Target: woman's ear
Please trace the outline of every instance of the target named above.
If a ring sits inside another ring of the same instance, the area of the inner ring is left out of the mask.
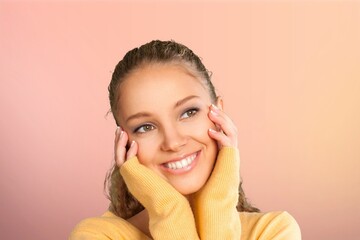
[[[217,96],[216,102],[216,106],[220,109],[223,110],[223,100],[221,96]]]

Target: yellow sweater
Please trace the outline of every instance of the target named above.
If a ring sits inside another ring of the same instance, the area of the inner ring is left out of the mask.
[[[240,180],[239,173],[239,155],[236,148],[224,147],[219,152],[215,167],[211,176],[204,187],[194,195],[193,203],[191,208],[188,200],[178,192],[168,183],[151,170],[139,163],[136,157],[128,160],[121,168],[121,173],[130,191],[143,205],[147,209],[149,216],[149,228],[153,239],[158,240],[209,240],[213,239],[222,240],[240,239],[245,240],[296,240],[301,239],[300,229],[295,220],[286,212],[254,213],[236,212],[237,190]],[[85,219],[77,225],[71,234],[69,240],[144,240],[150,238],[124,219],[116,216],[108,211],[101,217]]]

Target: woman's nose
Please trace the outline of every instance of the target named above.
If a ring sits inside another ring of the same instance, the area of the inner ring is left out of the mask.
[[[186,145],[187,138],[186,137],[181,131],[181,130],[175,127],[170,127],[163,130],[163,138],[161,148],[165,151],[178,151],[185,145]]]

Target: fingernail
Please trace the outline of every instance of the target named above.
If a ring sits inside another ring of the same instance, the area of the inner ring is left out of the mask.
[[[120,139],[123,135],[124,131],[121,131],[120,134]]]
[[[216,116],[219,114],[215,112],[216,111],[210,110],[210,113]]]
[[[134,139],[131,143],[130,148],[133,147],[133,146],[135,143]]]
[[[119,131],[120,127],[118,125],[116,129],[116,134],[119,134]]]
[[[211,103],[212,108],[215,108],[213,109],[218,110],[219,109],[216,105],[212,104]]]
[[[213,129],[210,128],[209,131],[213,133],[216,133],[217,131]]]

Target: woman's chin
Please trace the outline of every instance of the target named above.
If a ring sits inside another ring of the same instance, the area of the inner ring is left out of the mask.
[[[201,184],[197,183],[196,185],[192,184],[191,186],[185,186],[187,187],[183,186],[179,187],[174,186],[177,191],[181,194],[185,196],[187,196],[192,195],[200,190],[204,184]]]

